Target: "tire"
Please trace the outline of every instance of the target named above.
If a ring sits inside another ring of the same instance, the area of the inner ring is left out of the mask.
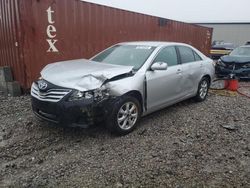
[[[124,96],[114,103],[114,104],[110,114],[107,118],[106,121],[107,128],[113,133],[117,134],[118,135],[125,135],[133,131],[135,128],[141,116],[141,112],[142,112],[141,106],[139,102],[135,97],[129,96]]]
[[[208,78],[207,77],[203,77],[199,83],[197,93],[195,97],[194,98],[197,102],[201,102],[205,100],[207,96],[210,83]]]

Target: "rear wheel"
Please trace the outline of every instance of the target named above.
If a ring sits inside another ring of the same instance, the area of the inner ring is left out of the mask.
[[[120,135],[124,135],[129,133],[134,130],[135,127],[140,118],[141,114],[141,106],[138,100],[135,98],[131,96],[123,96],[121,99],[114,104],[113,109],[110,115],[107,119],[107,128],[112,132]]]
[[[195,97],[195,100],[199,102],[201,102],[205,100],[207,96],[209,87],[209,83],[210,83],[208,78],[207,77],[203,77],[199,84],[197,93]]]

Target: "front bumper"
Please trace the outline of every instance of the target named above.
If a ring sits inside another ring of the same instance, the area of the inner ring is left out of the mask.
[[[48,121],[63,126],[77,126],[85,128],[97,122],[104,120],[106,115],[108,114],[112,107],[112,105],[116,98],[109,96],[98,101],[93,98],[73,101],[68,100],[70,96],[75,90],[59,87],[54,85],[46,81],[42,81],[48,85],[48,90],[39,90],[37,82],[33,83],[31,90],[31,96],[32,108],[35,115],[40,119]]]
[[[216,75],[219,77],[226,77],[230,74],[235,74],[236,76],[237,77],[243,79],[250,79],[250,68],[239,68],[234,70],[231,68],[224,67],[222,66],[216,65],[215,69],[216,71]]]
[[[109,112],[108,106],[110,106],[110,100],[108,99],[98,103],[96,103],[92,100],[87,100],[68,102],[62,99],[62,100],[56,103],[52,102],[42,101],[39,100],[34,97],[32,97],[32,108],[35,115],[40,119],[48,121],[62,126],[66,126],[81,127],[86,128],[95,123],[101,121],[105,119],[105,115]]]

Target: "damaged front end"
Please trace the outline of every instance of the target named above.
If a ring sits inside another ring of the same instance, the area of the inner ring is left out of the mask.
[[[245,59],[235,58],[227,56],[223,57],[216,63],[216,65],[215,69],[217,77],[227,77],[230,75],[234,75],[239,78],[244,79],[250,79],[250,58]]]
[[[82,127],[86,128],[91,125],[98,122],[103,121],[112,109],[112,105],[119,97],[118,95],[114,95],[115,91],[111,86],[109,82],[132,76],[131,67],[126,67],[108,66],[108,70],[99,70],[89,74],[80,75],[79,72],[70,76],[63,76],[62,71],[61,72],[61,79],[57,79],[60,74],[55,75],[51,74],[48,74],[48,70],[51,73],[51,68],[47,68],[41,72],[42,79],[39,80],[33,83],[31,90],[32,100],[32,107],[35,115],[41,119],[55,123],[64,126]],[[57,66],[53,65],[54,69]]]
[[[33,113],[41,119],[64,126],[82,127],[85,128],[97,122],[104,120],[104,118],[109,112],[113,102],[115,101],[116,97],[109,94],[109,90],[104,87],[98,89],[87,91],[81,91],[73,89],[72,90],[68,90],[69,92],[59,100],[60,93],[64,90],[66,91],[67,88],[63,88],[56,86],[51,86],[54,88],[51,90],[39,90],[38,86],[40,81],[41,82],[45,83],[49,86],[54,85],[44,80],[40,80],[32,85],[31,96],[32,94],[32,103]],[[55,98],[59,101],[54,101]]]

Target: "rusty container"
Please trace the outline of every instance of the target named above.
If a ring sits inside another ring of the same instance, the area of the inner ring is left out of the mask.
[[[89,58],[98,52],[118,42],[131,41],[170,41],[187,43],[194,46],[204,53],[208,55],[210,49],[212,34],[212,28],[205,27],[171,20],[103,6],[78,0],[0,0],[0,66],[9,66],[12,68],[14,79],[18,81],[24,89],[30,88],[32,82],[37,79],[42,68],[47,64],[59,61],[81,58]]]

